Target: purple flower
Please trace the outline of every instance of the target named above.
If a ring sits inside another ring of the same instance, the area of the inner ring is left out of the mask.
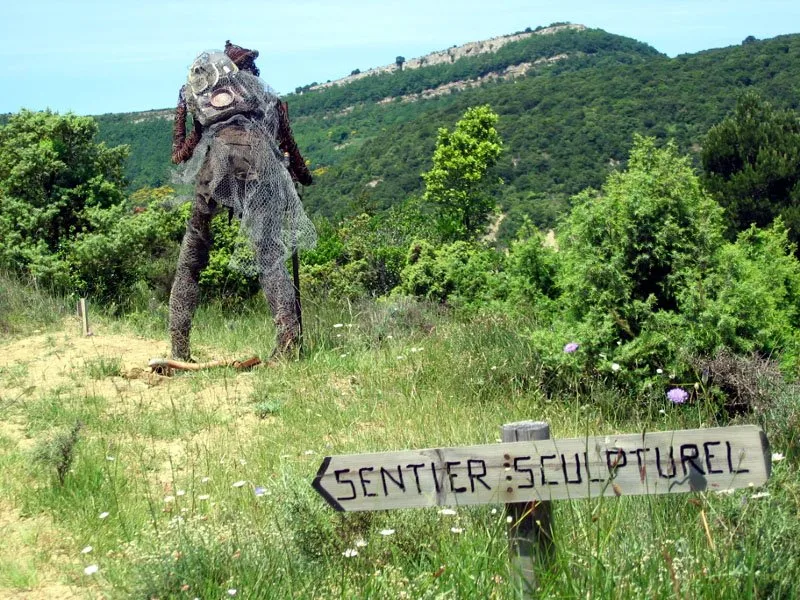
[[[564,346],[563,351],[565,353],[573,353],[578,350],[579,346],[579,344],[575,342],[570,342]]]
[[[267,490],[263,487],[261,486],[257,486],[254,488],[254,492],[257,497],[260,497],[265,495]]]
[[[684,389],[680,388],[674,388],[667,392],[667,397],[672,403],[677,404],[681,404],[685,403],[689,396],[689,395]]]

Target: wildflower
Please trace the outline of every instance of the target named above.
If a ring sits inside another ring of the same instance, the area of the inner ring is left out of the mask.
[[[494,508],[492,509],[491,509],[490,513],[493,515],[497,514],[497,510],[498,509]]]
[[[201,483],[207,483],[210,481],[210,477],[206,476],[205,476],[200,479]]]
[[[84,573],[89,576],[94,574],[98,572],[99,568],[95,563],[84,568]]]
[[[104,519],[108,517],[110,513],[108,512],[101,512],[98,516],[99,519]]]
[[[507,516],[506,518],[506,522],[509,524],[513,523],[514,520],[512,516]]]
[[[656,371],[657,374],[663,374],[663,369],[659,368],[657,368]]]
[[[308,456],[310,455],[314,455],[315,453],[315,451],[311,450],[305,450],[303,454]]]
[[[784,460],[785,456],[781,453],[773,453],[771,458],[772,462],[778,462]]]
[[[754,499],[758,499],[767,497],[771,496],[769,492],[759,492],[757,493],[752,495],[751,498]]]
[[[113,456],[106,456],[106,460],[110,462],[111,462],[115,461],[115,457]]]
[[[235,588],[231,588],[227,590],[228,595],[230,596],[234,596],[237,594],[237,590]]]
[[[457,527],[451,527],[450,531],[453,533],[458,534],[462,533],[463,532],[463,528]]]
[[[86,554],[92,552],[93,548],[92,546],[85,546],[81,551],[82,554]]]
[[[455,510],[447,508],[446,508],[439,511],[439,514],[445,516],[452,516],[458,514]]]
[[[344,325],[341,323],[337,323],[332,326],[335,328],[342,328]]]
[[[364,539],[360,538],[354,542],[354,544],[357,548],[360,547],[365,547],[367,546],[367,542]]]
[[[186,493],[186,491],[184,490],[178,490],[176,493],[176,495],[180,497],[180,496],[184,496]]]
[[[168,495],[169,496],[165,496],[163,500],[166,503],[171,503],[175,500],[174,496]]]
[[[245,459],[241,458],[239,460],[240,465],[244,466],[248,463],[247,462]]]
[[[267,494],[267,489],[261,486],[257,486],[254,488],[254,492],[255,496],[259,497],[263,496]]]
[[[346,353],[340,355],[340,358],[345,358],[349,355]]]
[[[565,345],[563,349],[564,354],[565,353],[572,353],[576,352],[579,348],[579,344],[575,342],[570,342]]]
[[[197,499],[200,501],[205,501],[209,499],[210,497],[210,495],[206,494],[202,494],[197,497]]]
[[[399,355],[395,358],[398,360],[404,360],[405,358],[406,357],[402,355]]]
[[[232,484],[232,487],[239,488],[243,487],[247,482],[243,480],[238,480],[240,481],[237,481]]]
[[[358,555],[358,551],[357,550],[353,548],[349,548],[342,553],[343,555],[344,556],[349,558],[354,557]]]
[[[667,394],[667,398],[674,404],[681,404],[685,403],[689,396],[689,395],[684,389],[680,388],[672,388]]]
[[[384,529],[379,532],[381,536],[389,536],[394,534],[396,530],[392,529]]]
[[[612,363],[611,366],[611,370],[614,372],[616,372],[620,371],[621,367],[618,363]]]

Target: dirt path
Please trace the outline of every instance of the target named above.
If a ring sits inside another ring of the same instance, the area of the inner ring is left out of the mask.
[[[14,461],[17,470],[34,444],[21,404],[57,394],[66,398],[103,397],[105,413],[124,420],[142,418],[143,413],[165,414],[176,400],[224,418],[235,415],[246,425],[248,416],[235,414],[252,390],[252,377],[246,372],[221,382],[217,378],[163,377],[148,373],[147,364],[150,358],[167,355],[167,340],[156,340],[110,332],[101,325],[93,324],[95,336],[83,337],[75,319],[69,318],[59,330],[38,333],[0,345],[0,460]],[[80,544],[46,514],[24,515],[15,501],[14,481],[6,480],[5,485],[0,484],[0,586],[0,599],[89,598],[98,596],[90,580],[79,575],[85,561],[78,551]],[[154,469],[152,476],[154,486],[169,485],[171,466],[180,461],[192,443],[209,443],[215,434],[213,426],[186,436],[184,441],[163,439],[150,443],[157,464],[160,459],[163,467]]]

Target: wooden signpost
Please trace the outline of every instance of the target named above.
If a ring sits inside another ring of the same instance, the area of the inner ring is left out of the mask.
[[[93,335],[89,325],[88,308],[87,302],[85,298],[80,298],[77,304],[77,312],[78,316],[81,320],[82,328],[82,332],[83,336],[89,336]]]
[[[764,484],[770,474],[770,457],[766,437],[759,427],[747,425],[732,427],[604,436],[555,440],[549,439],[473,446],[325,457],[312,485],[337,511],[369,511],[433,506],[531,502],[594,497],[678,493],[696,491],[721,491]]]
[[[312,485],[337,511],[365,511],[436,506],[504,503],[510,522],[508,532],[512,571],[524,598],[533,598],[536,587],[536,568],[548,565],[554,549],[550,501],[596,497],[728,490],[762,485],[770,476],[771,458],[766,437],[761,429],[753,425],[551,440],[547,423],[528,421],[501,426],[503,443],[485,445],[325,457]]]

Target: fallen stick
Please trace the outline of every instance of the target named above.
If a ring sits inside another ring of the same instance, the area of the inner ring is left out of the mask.
[[[176,370],[197,371],[219,367],[232,367],[238,370],[245,370],[257,366],[263,362],[257,357],[252,357],[243,361],[235,360],[218,360],[201,363],[196,363],[181,361],[165,358],[153,358],[148,362],[148,366],[153,370]]]

